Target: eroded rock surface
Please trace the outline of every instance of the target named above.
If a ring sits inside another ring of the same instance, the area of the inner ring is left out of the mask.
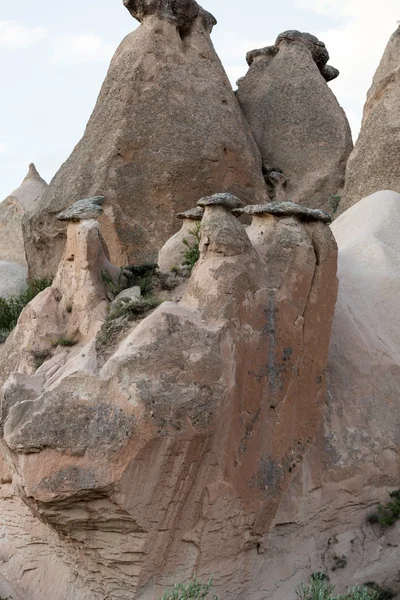
[[[325,373],[331,324],[337,291],[335,242],[328,226],[320,221],[304,222],[291,214],[270,216],[277,231],[272,244],[252,242],[241,224],[229,211],[241,203],[227,193],[200,201],[205,210],[201,226],[200,260],[193,271],[181,302],[165,302],[131,329],[102,367],[96,360],[97,345],[84,340],[66,356],[64,351],[45,362],[36,372],[12,375],[2,388],[2,418],[5,453],[21,497],[41,520],[36,526],[62,535],[58,556],[68,572],[75,572],[79,551],[79,574],[75,599],[155,599],[165,586],[196,571],[200,576],[214,573],[216,586],[221,596],[237,600],[252,595],[255,589],[250,576],[279,507],[320,428],[325,394]],[[39,600],[33,581],[47,578],[42,567],[18,579],[19,588],[33,600]],[[16,563],[13,557],[3,565],[6,577],[15,581]],[[65,291],[60,274],[52,288]],[[67,273],[68,251],[58,273]],[[6,547],[11,555],[14,541],[6,534]],[[20,323],[29,318],[30,306],[22,314]],[[282,269],[277,262],[282,253],[286,257]],[[81,225],[71,225],[75,237]],[[11,340],[2,358],[12,351]],[[54,546],[49,532],[48,547]]]
[[[0,261],[0,298],[4,298],[8,299],[14,296],[18,296],[26,290],[27,286],[27,268],[16,263],[4,261]]]
[[[156,260],[158,250],[178,228],[175,215],[193,206],[200,196],[227,190],[239,196],[245,203],[264,202],[267,197],[261,170],[261,158],[248,126],[240,110],[226,74],[214,49],[209,35],[215,20],[192,0],[182,2],[126,2],[127,8],[141,23],[140,27],[126,37],[116,52],[83,138],[57,174],[41,203],[39,212],[25,224],[25,237],[31,275],[55,273],[65,242],[65,225],[54,222],[54,215],[68,207],[75,198],[102,195],[106,198],[102,220],[102,231],[108,245],[112,262],[118,266]]]
[[[42,179],[37,171],[35,166],[31,164],[27,175],[19,188],[10,194],[4,201],[0,203],[0,261],[14,262],[26,267],[27,263],[25,255],[25,251],[22,230],[22,221],[25,215],[32,215],[48,186],[46,182]]]
[[[361,130],[354,149],[349,159],[346,174],[346,184],[340,208],[341,213],[366,196],[381,190],[393,190],[400,193],[400,165],[398,156],[400,140],[400,26],[389,40],[389,42],[374,77],[372,85],[368,92],[363,115]]]
[[[350,129],[346,116],[326,82],[338,75],[338,71],[327,65],[329,55],[324,44],[312,35],[295,31],[288,31],[279,35],[274,46],[248,52],[247,59],[250,67],[245,77],[240,80],[237,97],[262,155],[263,168],[271,200],[289,200],[315,208],[329,209],[329,197],[336,194],[343,188],[347,160],[353,147]]]

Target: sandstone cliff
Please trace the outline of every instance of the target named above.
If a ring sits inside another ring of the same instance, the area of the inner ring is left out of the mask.
[[[346,173],[346,184],[340,210],[344,211],[367,195],[383,190],[393,190],[400,193],[400,165],[398,156],[400,140],[400,26],[393,35],[390,40],[374,77],[372,85],[367,95],[360,134],[349,160]]]
[[[247,203],[266,201],[266,190],[261,171],[261,159],[247,124],[242,115],[228,79],[211,42],[210,35],[215,19],[192,0],[183,3],[147,2],[124,2],[132,15],[142,22],[140,27],[125,38],[115,54],[84,136],[52,182],[35,215],[25,223],[25,237],[31,276],[55,274],[65,243],[65,227],[55,224],[54,215],[71,204],[76,198],[101,194],[106,198],[102,228],[114,264],[120,265],[155,260],[159,249],[177,228],[175,213],[189,209],[200,196],[226,190],[234,193]]]
[[[324,44],[312,35],[289,30],[279,36],[274,46],[252,51],[247,54],[249,69],[245,77],[238,81],[237,98],[261,152],[265,177],[269,186],[271,199],[288,200],[316,208],[329,209],[329,198],[339,192],[343,187],[347,159],[353,147],[350,129],[346,116],[326,82],[338,76],[338,71],[327,64],[329,56]]]

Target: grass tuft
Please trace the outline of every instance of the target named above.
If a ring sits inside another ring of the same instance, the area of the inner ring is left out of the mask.
[[[180,583],[174,586],[173,590],[165,592],[161,599],[162,600],[202,600],[206,599],[213,600],[218,600],[217,595],[209,596],[211,592],[212,579],[211,578],[207,584],[202,583],[198,581],[195,574],[193,580],[186,584]]]

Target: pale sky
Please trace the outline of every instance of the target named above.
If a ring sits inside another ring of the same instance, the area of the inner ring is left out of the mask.
[[[62,2],[51,0],[0,0],[0,67],[1,79],[0,108],[0,201],[17,188],[27,172],[28,164],[33,161],[43,177],[49,182],[81,137],[94,105],[113,53],[125,35],[138,26],[120,0],[70,0]],[[399,0],[276,0],[204,0],[201,4],[216,16],[218,23],[212,35],[214,43],[232,82],[246,73],[245,55],[248,50],[272,44],[279,33],[288,29],[297,29],[315,34],[326,44],[331,56],[330,63],[341,71],[341,76],[330,85],[348,116],[355,137],[358,133],[366,94],[383,51],[400,18]]]

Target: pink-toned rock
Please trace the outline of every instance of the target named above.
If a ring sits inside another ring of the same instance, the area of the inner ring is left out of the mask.
[[[227,193],[200,201],[205,210],[201,228],[201,254],[181,303],[165,302],[144,320],[134,325],[105,364],[93,372],[70,370],[68,357],[49,373],[41,367],[33,382],[14,376],[2,389],[3,422],[5,447],[21,480],[20,494],[44,523],[80,548],[79,572],[91,599],[158,598],[163,586],[196,570],[200,576],[215,573],[215,582],[222,596],[242,599],[252,587],[248,574],[262,538],[268,535],[274,516],[321,424],[330,327],[336,296],[336,246],[326,223],[304,223],[295,217],[280,215],[282,221],[290,220],[291,236],[283,235],[280,242],[291,267],[272,282],[266,265],[277,258],[264,247],[261,254],[230,210],[241,202]],[[71,551],[69,562],[73,571],[77,556]],[[290,305],[291,290],[295,290],[296,304]],[[94,564],[102,572],[93,577]]]

